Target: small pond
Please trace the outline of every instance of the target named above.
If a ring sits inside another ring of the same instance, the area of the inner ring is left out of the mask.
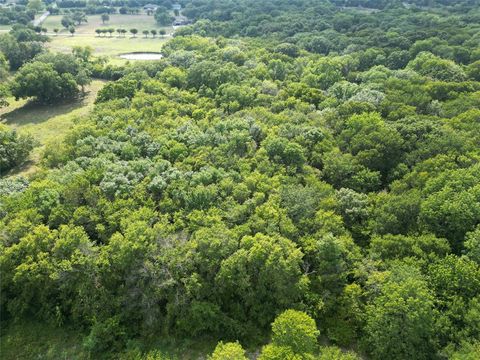
[[[130,53],[120,54],[119,57],[124,59],[131,60],[158,60],[162,58],[163,56],[162,54],[154,52],[134,52]]]

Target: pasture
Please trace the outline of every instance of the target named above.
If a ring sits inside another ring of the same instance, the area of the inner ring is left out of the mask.
[[[112,14],[107,22],[103,23],[101,19],[101,15],[87,15],[88,22],[77,26],[76,29],[76,34],[95,34],[95,29],[102,28],[124,28],[128,30],[131,28],[137,28],[139,31],[156,29],[156,30],[165,29],[168,33],[171,28],[159,26],[155,21],[153,15],[140,14],[132,15]],[[51,15],[42,23],[42,27],[46,27],[50,33],[55,28],[61,29],[60,33],[68,34],[68,30],[62,27],[61,22],[63,15]]]
[[[15,169],[10,175],[26,175],[35,172],[42,151],[45,145],[52,141],[61,140],[77,119],[79,119],[87,115],[92,108],[98,91],[100,90],[104,83],[103,81],[95,80],[86,88],[86,94],[82,97],[76,100],[58,104],[54,106],[48,105],[40,105],[24,99],[20,100],[9,99],[10,106],[0,109],[0,122],[3,122],[15,129],[20,133],[30,133],[40,145],[32,151],[28,161],[19,168]]]
[[[103,25],[100,15],[92,15],[88,16],[88,23],[77,26],[74,36],[70,36],[67,29],[62,28],[61,21],[62,15],[48,17],[42,26],[48,29],[48,33],[52,34],[50,43],[48,45],[52,51],[65,52],[70,52],[73,46],[89,46],[93,48],[95,56],[106,56],[112,61],[116,62],[125,61],[118,58],[119,54],[130,52],[156,52],[160,51],[163,44],[169,37],[165,36],[162,37],[157,35],[154,39],[150,33],[146,39],[142,33],[143,30],[158,30],[165,29],[168,35],[173,31],[173,27],[161,27],[156,23],[154,18],[145,14],[133,15],[118,15],[110,15],[110,20]],[[116,32],[111,35],[105,34],[100,36],[95,33],[95,30],[101,28],[110,28],[117,29],[122,28],[128,31],[133,28],[138,29],[138,34],[134,37],[130,33],[120,36]],[[58,35],[53,35],[52,31],[55,28],[61,29]]]

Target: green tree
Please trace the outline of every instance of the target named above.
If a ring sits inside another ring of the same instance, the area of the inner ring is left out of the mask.
[[[12,94],[17,98],[23,98],[34,97],[38,101],[42,103],[52,103],[64,99],[74,97],[78,92],[77,84],[72,74],[66,73],[60,75],[54,68],[52,64],[37,62],[33,62],[25,65],[18,71],[11,85]]]
[[[467,73],[470,78],[476,81],[480,81],[480,60],[478,60],[468,65],[467,69]]]
[[[222,302],[224,306],[232,316],[243,321],[249,321],[264,326],[271,322],[276,312],[296,302],[302,294],[304,284],[300,268],[302,254],[291,241],[279,236],[269,236],[258,234],[253,237],[244,237],[241,241],[239,250],[223,261],[215,281],[218,290],[222,297]]]
[[[340,348],[333,346],[330,346],[326,347],[321,347],[320,350],[320,355],[314,359],[319,360],[358,360],[361,358],[358,356],[354,353],[349,351],[347,352],[342,351]]]
[[[110,16],[109,15],[104,13],[104,14],[101,15],[101,19],[103,24],[104,24],[110,20]]]
[[[286,359],[293,360],[306,360],[310,358],[298,354],[295,354],[291,348],[286,346],[280,346],[273,344],[268,344],[262,348],[262,352],[258,358],[260,360],[282,360]],[[313,359],[313,355],[310,359],[314,360]]]
[[[8,94],[8,87],[2,84],[0,86],[0,108],[8,106],[9,104],[7,100]]]
[[[26,160],[35,143],[31,137],[26,135],[19,135],[15,130],[9,129],[6,125],[0,124],[0,174],[2,175],[10,169]]]
[[[75,77],[75,80],[78,86],[79,85],[81,88],[81,90],[84,95],[85,92],[85,86],[91,83],[92,80],[88,71],[89,70],[81,69],[77,74]]]
[[[349,118],[346,123],[344,129],[340,135],[340,145],[342,149],[350,152],[362,164],[372,170],[380,171],[385,177],[389,171],[397,165],[401,159],[402,153],[403,140],[398,132],[381,118],[377,113],[356,115]]]
[[[465,252],[468,258],[480,264],[480,226],[477,226],[474,231],[470,232],[466,234],[466,239],[464,244],[465,248]]]
[[[45,5],[44,4],[42,1],[43,0],[29,0],[27,4],[27,8],[30,10],[35,11],[33,12],[37,13],[43,10]]]
[[[173,20],[173,19],[166,7],[160,6],[159,6],[155,12],[154,17],[157,23],[162,26],[170,26]]]
[[[93,48],[89,46],[74,46],[72,49],[72,54],[79,60],[85,63],[88,63],[93,53]]]
[[[407,266],[393,269],[392,274],[381,286],[381,292],[366,309],[366,321],[365,334],[368,347],[373,359],[404,359],[408,358],[423,359],[429,359],[436,350],[435,345],[435,330],[434,325],[435,319],[434,298],[425,281],[416,269]]]
[[[207,358],[210,360],[247,360],[246,355],[245,357],[245,352],[242,347],[238,342],[234,342],[227,343],[219,342],[216,347],[213,353]]]
[[[44,48],[42,43],[37,41],[32,41],[20,42],[11,34],[7,34],[3,35],[0,35],[0,50],[7,59],[11,70],[16,70],[24,64],[32,59],[37,55],[43,52]]]
[[[68,29],[74,25],[75,23],[73,19],[70,16],[66,15],[62,17],[61,22],[62,26],[67,29]]]
[[[87,18],[85,13],[80,11],[75,11],[72,16],[72,20],[76,22],[78,24],[76,25],[81,25],[82,22],[87,22]]]
[[[450,358],[453,360],[475,360],[479,358],[480,354],[480,342],[476,341],[478,342],[470,343],[464,343],[459,350],[455,351]]]
[[[416,71],[420,74],[426,76],[439,80],[448,81],[462,81],[466,79],[466,76],[462,68],[452,61],[443,59],[427,52],[421,52],[417,57],[408,64],[408,67]]]
[[[460,345],[464,341],[475,341],[480,335],[480,324],[478,320],[480,312],[480,268],[477,263],[465,257],[458,257],[453,255],[449,255],[445,257],[429,264],[427,273],[429,282],[436,296],[435,298],[438,306],[442,311],[439,317],[438,337],[441,345],[445,346],[450,342],[456,345]]]
[[[185,70],[175,67],[171,66],[166,68],[158,75],[161,80],[167,84],[178,88],[182,88],[186,86],[187,80],[187,74]]]
[[[450,242],[453,249],[458,250],[462,248],[462,244],[466,232],[473,230],[480,218],[480,207],[479,203],[480,195],[478,184],[478,175],[480,172],[480,167],[476,165],[466,169],[457,169],[443,172],[438,176],[428,180],[423,191],[425,198],[421,204],[419,219],[422,224],[429,230],[438,236],[447,238]]]
[[[277,346],[288,347],[296,354],[313,353],[318,349],[317,340],[319,333],[316,326],[315,321],[306,314],[302,312],[294,310],[287,310],[278,316],[272,324],[272,343]]]
[[[305,158],[302,147],[298,144],[294,142],[284,139],[276,137],[268,137],[264,142],[264,146],[267,153],[272,161],[281,163],[287,166],[291,166],[299,168],[305,163]]]
[[[7,78],[8,74],[8,63],[6,59],[2,53],[0,53],[0,81],[4,83]],[[7,88],[4,84],[0,84],[0,108],[8,105],[8,103],[6,99],[7,95]]]
[[[439,239],[432,235],[409,236],[397,235],[391,235],[389,234],[382,237],[375,236],[371,239],[370,246],[370,251],[373,258],[385,261],[392,259],[402,259],[408,257],[413,257],[424,260],[429,260],[438,257],[442,257],[450,252],[450,247],[448,241],[445,239]]]

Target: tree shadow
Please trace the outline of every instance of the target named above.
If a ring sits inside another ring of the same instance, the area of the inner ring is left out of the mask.
[[[38,159],[36,159],[29,157],[29,158],[20,164],[14,167],[8,171],[2,174],[0,174],[0,178],[4,176],[6,177],[21,176],[27,176],[34,173],[37,169]]]
[[[87,95],[60,103],[52,104],[40,104],[32,100],[29,101],[22,106],[13,109],[9,111],[8,109],[2,114],[0,116],[1,121],[10,125],[22,126],[30,124],[38,124],[60,115],[65,114],[82,107],[85,106],[88,101],[88,93]]]
[[[5,123],[21,131],[26,132],[33,136],[37,142],[37,145],[28,158],[23,163],[18,165],[5,174],[0,174],[2,176],[30,175],[37,172],[43,146],[49,141],[55,139],[62,139],[73,124],[72,119],[86,115],[93,106],[97,93],[101,88],[105,82],[103,81],[95,80],[87,88],[85,93],[74,99],[60,103],[49,105],[40,104],[33,101],[12,101],[9,107],[0,109],[0,123]]]

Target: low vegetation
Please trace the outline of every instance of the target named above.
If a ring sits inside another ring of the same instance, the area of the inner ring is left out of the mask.
[[[5,173],[14,167],[24,162],[34,146],[34,141],[30,136],[20,135],[14,130],[9,129],[7,126],[0,124],[0,173]]]

